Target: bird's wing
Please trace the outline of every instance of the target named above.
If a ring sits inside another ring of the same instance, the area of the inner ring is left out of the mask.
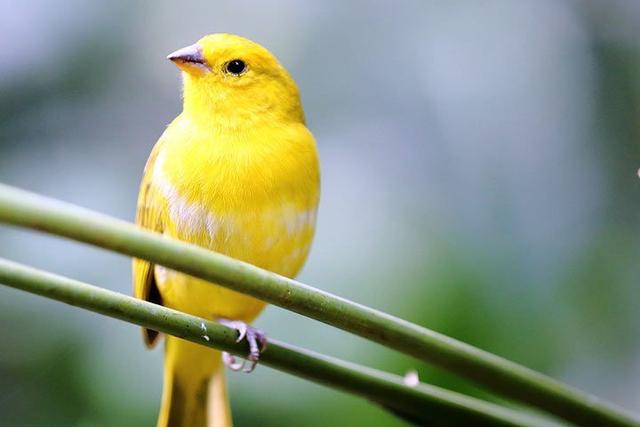
[[[153,148],[145,167],[138,198],[136,217],[136,224],[147,229],[158,232],[163,232],[163,223],[162,216],[164,199],[153,184],[152,179],[155,163],[163,144],[161,139]],[[133,277],[134,297],[158,304],[162,304],[161,296],[156,284],[154,272],[154,264],[149,261],[133,258]],[[143,337],[146,345],[151,348],[158,340],[159,332],[143,328]]]

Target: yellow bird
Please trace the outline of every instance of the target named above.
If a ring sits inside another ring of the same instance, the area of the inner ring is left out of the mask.
[[[139,225],[171,237],[199,245],[289,277],[294,277],[302,267],[308,254],[314,233],[319,192],[319,167],[314,138],[307,128],[297,86],[287,71],[267,49],[245,38],[228,34],[212,34],[204,37],[195,44],[172,53],[167,58],[183,71],[183,111],[166,129],[154,147],[146,164],[139,195],[136,220]],[[220,352],[173,337],[167,336],[165,346],[163,397],[157,426],[176,427],[228,426],[232,424]],[[250,344],[250,371],[260,355],[258,346],[263,337],[258,331],[244,325],[253,321],[265,306],[262,301],[136,258],[133,262],[134,293],[136,297],[209,319],[226,319],[226,324],[237,328]],[[158,338],[158,332],[143,330],[146,345],[153,346]],[[226,361],[233,369],[239,367],[227,354]]]

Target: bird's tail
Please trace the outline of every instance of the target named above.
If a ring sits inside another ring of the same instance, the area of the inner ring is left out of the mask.
[[[157,427],[232,427],[231,415],[224,376],[224,368],[222,364],[220,352],[171,336],[167,336],[165,347],[164,381],[161,407]]]

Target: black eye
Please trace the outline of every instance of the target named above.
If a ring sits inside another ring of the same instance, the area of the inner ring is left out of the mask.
[[[230,73],[235,75],[239,75],[242,73],[246,70],[246,66],[245,62],[239,59],[235,59],[230,61],[226,64],[226,71]]]

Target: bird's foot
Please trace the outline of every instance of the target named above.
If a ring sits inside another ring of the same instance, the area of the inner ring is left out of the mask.
[[[238,337],[236,342],[241,342],[245,337],[249,345],[249,353],[247,359],[249,366],[245,368],[246,361],[236,361],[236,357],[226,351],[222,353],[223,363],[233,371],[242,371],[246,373],[252,372],[255,368],[259,360],[260,356],[267,348],[267,338],[263,331],[252,327],[241,321],[224,319],[219,319],[218,322],[223,325],[238,331]]]

